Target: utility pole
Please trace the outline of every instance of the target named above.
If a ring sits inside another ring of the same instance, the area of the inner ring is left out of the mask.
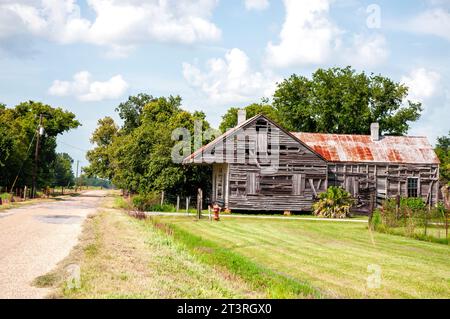
[[[44,132],[43,125],[42,127],[43,121],[43,114],[40,114],[39,124],[36,141],[35,152],[35,161],[33,170],[32,187],[31,194],[31,198],[35,198],[37,193],[36,186],[37,175],[38,167],[39,152],[40,142],[40,136],[42,136]]]
[[[78,174],[79,164],[79,160],[77,160],[76,171],[75,187],[75,193],[78,189]]]

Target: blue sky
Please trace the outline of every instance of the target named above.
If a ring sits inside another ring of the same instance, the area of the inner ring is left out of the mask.
[[[434,145],[437,136],[446,135],[450,128],[450,0],[383,1],[339,0],[304,1],[300,0],[199,0],[195,1],[149,0],[0,0],[0,101],[12,107],[22,101],[35,100],[62,107],[75,113],[84,126],[60,137],[58,149],[87,165],[83,152],[90,148],[89,138],[99,118],[110,116],[118,120],[114,108],[129,95],[145,92],[155,96],[182,95],[185,109],[204,111],[212,124],[217,127],[224,112],[231,106],[243,106],[271,95],[277,82],[295,72],[307,76],[320,67],[351,65],[360,71],[379,73],[411,86],[409,99],[423,102],[424,110],[422,118],[411,128],[410,135],[426,135]]]

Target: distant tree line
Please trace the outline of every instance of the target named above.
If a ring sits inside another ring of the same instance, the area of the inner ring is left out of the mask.
[[[101,178],[95,177],[90,177],[85,174],[81,174],[79,177],[74,179],[74,181],[75,185],[79,186],[83,186],[100,187],[106,189],[112,189],[113,187],[112,183],[109,180]]]
[[[38,132],[40,114],[43,114],[43,123],[44,133],[40,138],[37,177],[37,188],[52,186],[65,186],[73,184],[74,180],[71,166],[73,162],[69,155],[64,153],[60,154],[56,153],[56,139],[58,135],[80,126],[73,113],[38,102],[28,101],[11,108],[7,108],[5,104],[0,104],[0,187],[10,189],[15,182],[15,187],[22,188],[26,186],[31,187],[35,153],[35,143]]]
[[[194,195],[198,186],[208,192],[211,178],[210,168],[206,166],[184,166],[171,162],[171,150],[175,142],[171,138],[171,131],[178,127],[187,127],[193,133],[194,120],[202,120],[204,130],[210,127],[203,112],[188,112],[181,109],[181,100],[180,96],[156,97],[143,93],[135,96],[131,96],[115,109],[124,123],[119,127],[110,116],[99,120],[97,129],[92,134],[91,141],[95,146],[87,155],[90,165],[85,170],[86,174],[110,180],[117,187],[136,193],[144,194],[164,190],[167,194]],[[419,119],[422,109],[421,103],[414,103],[407,100],[408,88],[402,84],[380,75],[358,73],[350,67],[342,68],[319,69],[309,78],[295,74],[279,83],[271,101],[265,97],[260,103],[254,103],[245,107],[248,117],[262,113],[291,131],[358,134],[369,134],[371,122],[379,122],[381,133],[391,135],[403,135],[407,133],[411,123]],[[219,128],[222,132],[237,125],[237,107],[232,107],[224,114]],[[445,138],[439,141],[440,157],[448,162],[449,154],[448,148],[449,140]],[[447,170],[442,170],[443,176],[448,173],[448,163]],[[206,144],[210,140],[203,140],[201,144]]]

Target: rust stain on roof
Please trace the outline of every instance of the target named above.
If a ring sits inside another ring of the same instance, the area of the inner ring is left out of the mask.
[[[432,147],[429,143],[426,137],[390,136],[382,136],[379,141],[373,141],[369,135],[322,134],[320,133],[299,133],[293,132],[294,135],[329,161],[336,162],[374,162],[424,164],[438,164],[439,161]]]

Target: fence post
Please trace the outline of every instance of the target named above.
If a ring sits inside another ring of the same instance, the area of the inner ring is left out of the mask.
[[[164,191],[162,191],[161,194],[161,207],[164,203]]]
[[[445,222],[446,234],[446,238],[448,238],[448,223],[450,207],[450,187],[448,186],[444,186],[441,188],[442,196],[443,194],[444,206],[445,211],[444,212]]]
[[[180,197],[181,196],[177,195],[177,201],[176,208],[176,212],[179,212],[180,201]]]
[[[202,195],[202,189],[199,188],[198,190],[197,199],[197,218],[200,219],[201,219],[202,202],[203,193]]]
[[[372,220],[374,208],[374,203],[375,197],[373,193],[370,194],[369,212],[369,225],[373,224],[372,223]]]
[[[26,185],[24,188],[24,190],[23,197],[25,201],[27,198],[27,194],[28,196],[27,191],[28,193],[27,187]]]
[[[399,218],[400,204],[401,200],[400,195],[397,194],[396,197],[396,220],[400,219]]]
[[[449,216],[448,212],[444,211],[446,212],[444,212],[445,222],[446,238],[448,239],[448,222]]]
[[[189,199],[190,199],[187,195],[186,200],[186,212],[188,216],[189,214]]]

